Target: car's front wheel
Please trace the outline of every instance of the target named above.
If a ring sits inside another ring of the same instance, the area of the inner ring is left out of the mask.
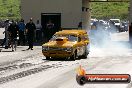
[[[77,53],[76,50],[70,58],[70,60],[71,60],[75,61],[77,56]]]
[[[46,57],[46,60],[50,60],[50,57]]]

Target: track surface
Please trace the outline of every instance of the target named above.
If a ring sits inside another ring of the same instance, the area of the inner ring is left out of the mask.
[[[33,51],[30,50],[26,52],[27,46],[19,46],[16,52],[11,52],[11,50],[10,49],[6,50],[2,48],[2,52],[0,52],[0,88],[131,88],[131,83],[129,84],[87,84],[83,86],[78,85],[75,79],[76,75],[76,71],[80,64],[85,69],[87,73],[94,74],[128,74],[132,75],[132,49],[123,46],[119,44],[120,45],[114,45],[110,44],[109,47],[105,48],[99,48],[91,47],[91,51],[87,59],[78,59],[75,61],[70,61],[58,60],[50,61],[46,60],[44,56],[41,53],[41,46],[35,46]]]

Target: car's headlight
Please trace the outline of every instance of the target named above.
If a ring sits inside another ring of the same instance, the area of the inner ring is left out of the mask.
[[[42,50],[47,51],[49,49],[48,46],[42,46]]]

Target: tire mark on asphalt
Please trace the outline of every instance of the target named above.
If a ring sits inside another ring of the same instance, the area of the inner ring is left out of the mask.
[[[0,80],[0,84],[1,84],[14,80],[28,76],[36,73],[41,72],[45,70],[53,67],[54,66],[46,65],[44,66],[43,66],[36,68],[30,69],[26,71],[24,71],[11,75],[5,77],[1,77]]]

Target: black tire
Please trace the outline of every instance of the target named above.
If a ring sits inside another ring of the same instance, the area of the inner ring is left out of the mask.
[[[89,54],[89,52],[87,48],[86,46],[84,54],[83,53],[82,58],[86,59],[88,54]]]
[[[50,60],[50,57],[46,57],[46,60]]]
[[[76,59],[77,53],[76,50],[70,58],[70,60],[75,61]]]

